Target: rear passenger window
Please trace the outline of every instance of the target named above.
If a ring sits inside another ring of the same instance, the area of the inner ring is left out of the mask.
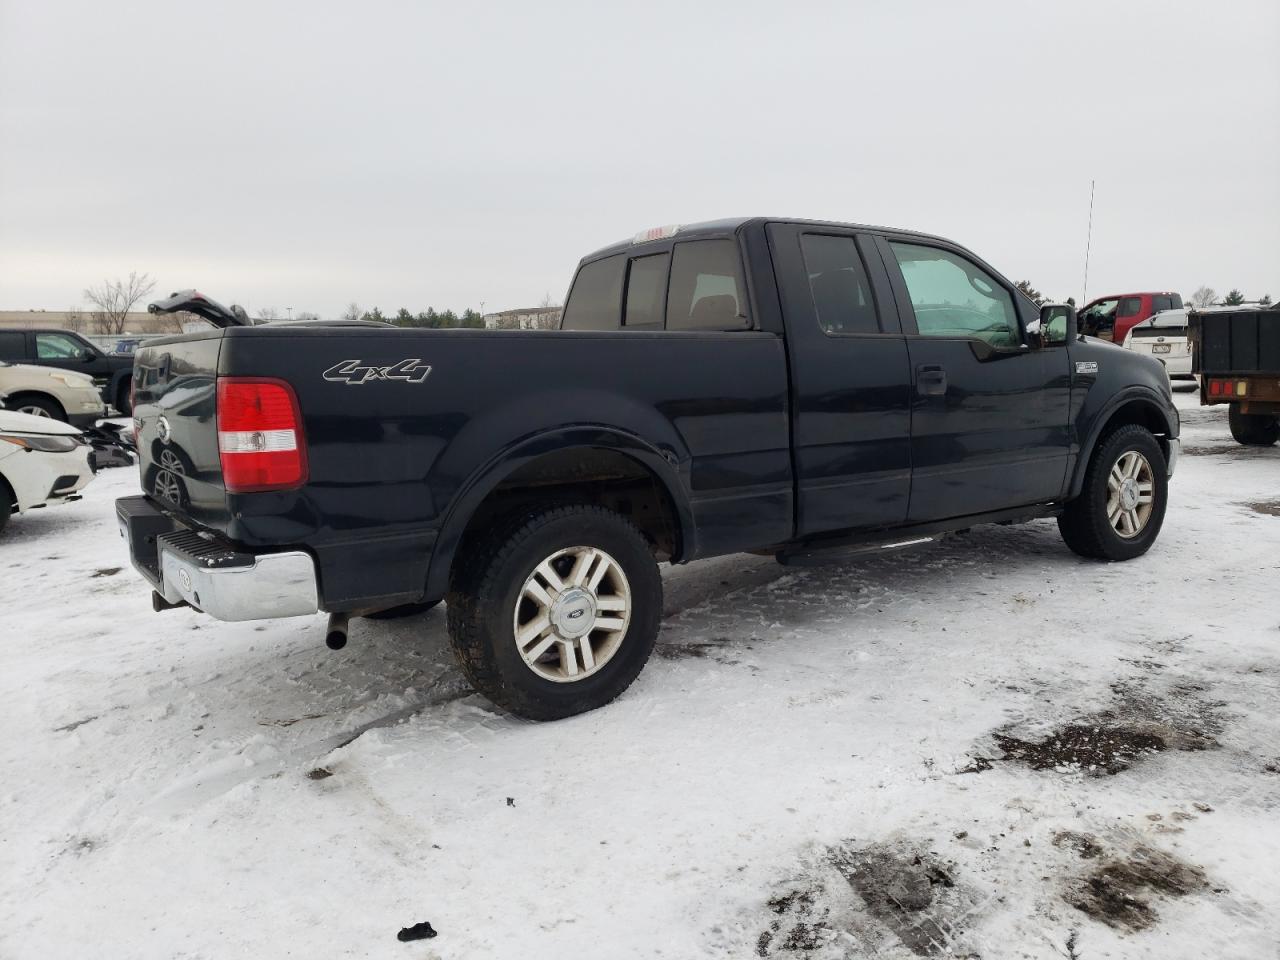
[[[1153,296],[1153,313],[1157,313],[1166,310],[1172,309],[1172,302],[1171,297],[1165,295]]]
[[[25,359],[25,334],[21,332],[0,332],[0,360],[12,361]]]
[[[1121,318],[1136,316],[1141,312],[1142,304],[1142,298],[1139,296],[1121,298],[1119,305],[1117,316]]]
[[[631,328],[661,328],[663,324],[663,311],[667,280],[667,268],[670,258],[668,253],[632,259],[628,276],[624,326]]]
[[[618,255],[589,263],[580,268],[575,279],[564,310],[562,329],[571,330],[595,330],[618,329],[620,324],[623,272],[626,260],[624,256]]]
[[[677,243],[674,248],[667,304],[667,330],[725,330],[742,329],[748,325],[745,291],[742,283],[737,244],[731,240],[701,240]]]
[[[801,245],[818,321],[825,333],[832,334],[873,334],[881,332],[866,273],[852,236],[807,235],[801,236]]]

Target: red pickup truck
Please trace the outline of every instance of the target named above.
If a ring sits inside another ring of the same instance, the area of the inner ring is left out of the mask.
[[[1079,332],[1092,336],[1122,344],[1131,329],[1160,311],[1183,308],[1183,302],[1179,293],[1167,292],[1132,293],[1102,297],[1088,303],[1078,314]]]

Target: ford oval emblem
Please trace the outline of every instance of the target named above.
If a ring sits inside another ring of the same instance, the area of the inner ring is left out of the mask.
[[[171,427],[166,417],[161,415],[157,422],[157,430],[159,438],[163,444],[169,444],[171,439]]]

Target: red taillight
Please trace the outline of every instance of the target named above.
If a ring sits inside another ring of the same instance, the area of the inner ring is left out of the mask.
[[[306,450],[301,418],[293,389],[285,381],[261,378],[220,377],[217,381],[217,425],[219,452],[224,484],[228,492],[236,493],[297,488],[307,480]]]
[[[1222,382],[1218,380],[1210,380],[1209,385],[1209,394],[1212,396],[1219,396],[1222,392]]]

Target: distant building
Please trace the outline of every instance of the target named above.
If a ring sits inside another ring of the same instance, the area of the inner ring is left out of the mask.
[[[0,311],[0,329],[52,327],[67,329],[73,329],[72,314],[66,311],[46,310],[26,310],[22,311]],[[128,314],[124,332],[136,334],[174,332],[173,318],[155,315],[142,311],[134,311]],[[90,309],[79,313],[79,331],[86,334],[97,334]]]
[[[483,318],[486,329],[555,329],[559,324],[562,308],[558,306],[549,307],[539,306],[540,307],[517,308],[499,312],[485,314]]]

